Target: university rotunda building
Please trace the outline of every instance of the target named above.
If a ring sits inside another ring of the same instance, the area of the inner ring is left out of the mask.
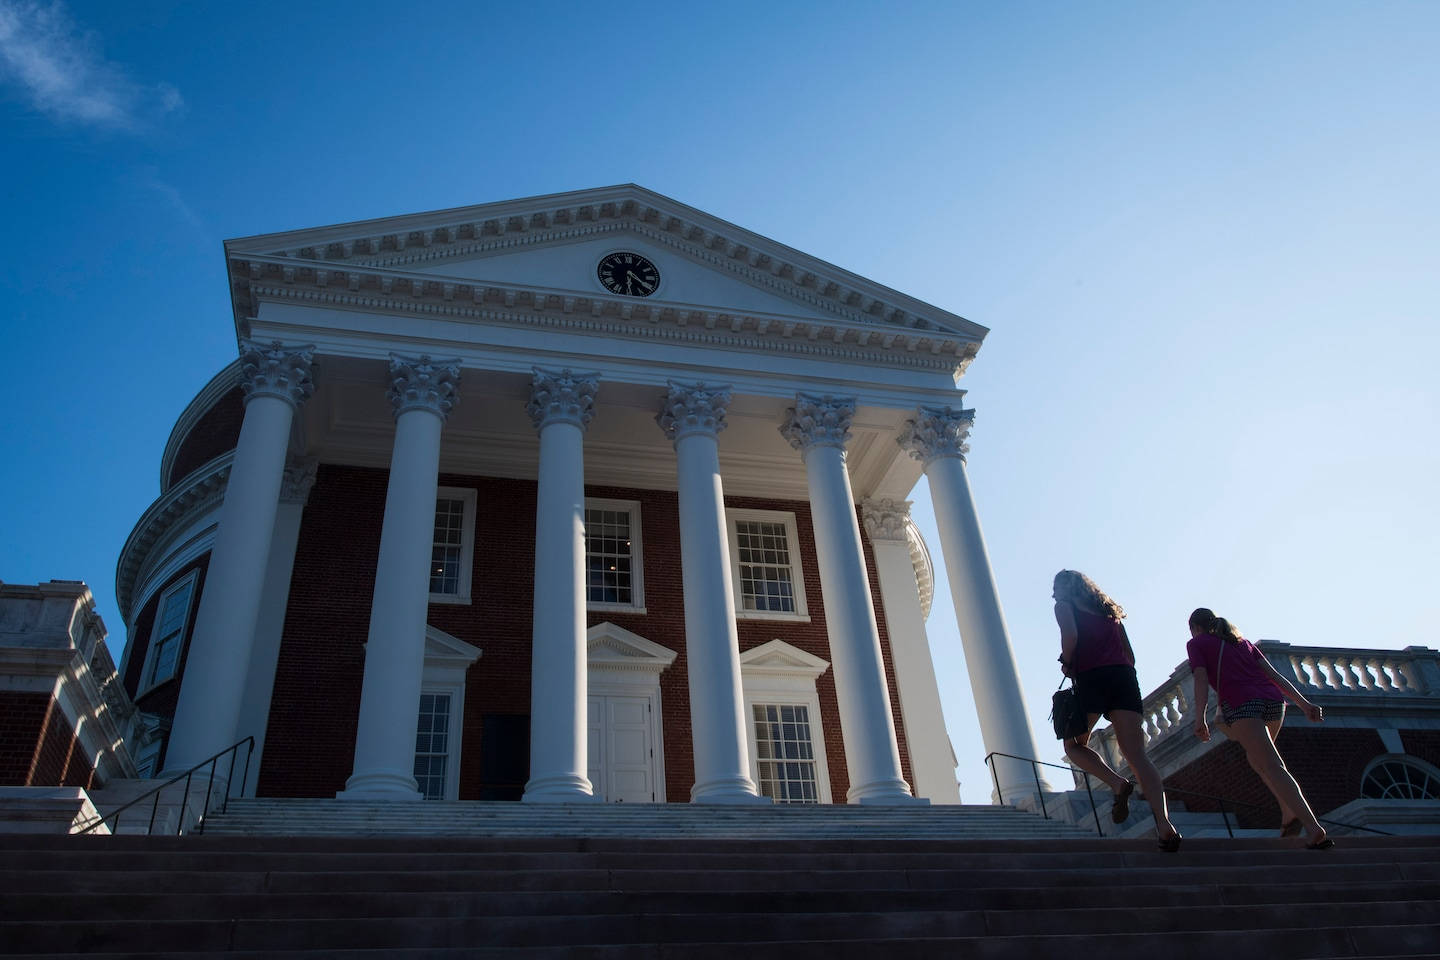
[[[120,558],[116,592],[129,637],[119,672],[144,721],[130,748],[142,777],[181,771],[252,735],[257,749],[237,793],[285,797],[733,803],[958,803],[955,769],[925,629],[933,583],[929,550],[909,516],[907,496],[922,481],[929,487],[985,749],[1023,756],[1037,755],[965,468],[972,417],[956,387],[986,328],[640,187],[626,185],[234,240],[224,246],[238,353],[181,413],[162,456],[160,496],[139,520]],[[1005,793],[1036,787],[1028,765],[999,768]]]

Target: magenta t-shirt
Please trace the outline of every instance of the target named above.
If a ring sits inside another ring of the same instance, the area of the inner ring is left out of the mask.
[[[1207,634],[1187,641],[1188,662],[1193,669],[1204,667],[1211,686],[1216,687],[1220,699],[1234,708],[1252,699],[1285,700],[1285,694],[1270,678],[1261,665],[1265,655],[1253,644],[1242,637],[1238,643],[1228,643],[1218,636]],[[1224,650],[1222,662],[1221,655],[1222,645]]]
[[[1077,673],[1105,666],[1120,665],[1134,666],[1123,632],[1120,621],[1081,610],[1070,603],[1077,629],[1077,642],[1072,669]]]

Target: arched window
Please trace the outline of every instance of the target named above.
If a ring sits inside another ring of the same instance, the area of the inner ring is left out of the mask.
[[[1378,799],[1440,799],[1440,770],[1416,758],[1403,755],[1389,755],[1377,759],[1370,764],[1363,776],[1361,792],[1363,797]]]

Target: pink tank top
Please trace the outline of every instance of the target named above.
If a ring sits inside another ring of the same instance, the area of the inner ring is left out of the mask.
[[[1082,672],[1104,666],[1119,665],[1134,666],[1120,621],[1084,611],[1071,604],[1070,608],[1076,623],[1078,638],[1073,667],[1074,672]]]

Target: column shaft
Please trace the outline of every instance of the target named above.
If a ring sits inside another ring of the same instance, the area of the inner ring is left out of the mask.
[[[426,409],[413,409],[398,415],[368,635],[353,773],[340,797],[415,799],[420,797],[413,774],[423,664],[424,630],[427,616],[442,419]]]
[[[537,493],[535,581],[533,608],[531,750],[531,768],[523,799],[529,802],[560,802],[593,799],[592,786],[587,777],[587,656],[584,522],[583,432],[579,423],[553,419],[541,427],[539,475]]]
[[[999,752],[1025,757],[1039,756],[1024,702],[1009,636],[963,461],[959,456],[937,456],[926,464],[925,471],[930,489],[953,602],[986,753]],[[1002,795],[1006,800],[1024,794],[1033,794],[1036,787],[1034,772],[1028,763],[1005,761],[995,761]]]
[[[955,774],[955,761],[946,726],[908,544],[905,540],[871,538],[889,638],[908,750],[913,771],[915,795],[939,804],[960,803]]]
[[[903,778],[879,636],[843,448],[818,443],[807,448],[805,458],[817,556],[825,607],[825,616],[844,737],[846,760],[851,783],[846,799],[852,803],[914,802],[910,790]]]
[[[185,666],[172,732],[166,752],[165,775],[181,772],[236,742],[243,683],[251,656],[251,647],[259,612],[294,408],[294,403],[270,394],[257,394],[247,402]]]
[[[697,803],[755,802],[758,793],[750,772],[738,649],[733,587],[716,435],[698,431],[681,436],[676,442],[687,661],[695,773],[690,799]]]

